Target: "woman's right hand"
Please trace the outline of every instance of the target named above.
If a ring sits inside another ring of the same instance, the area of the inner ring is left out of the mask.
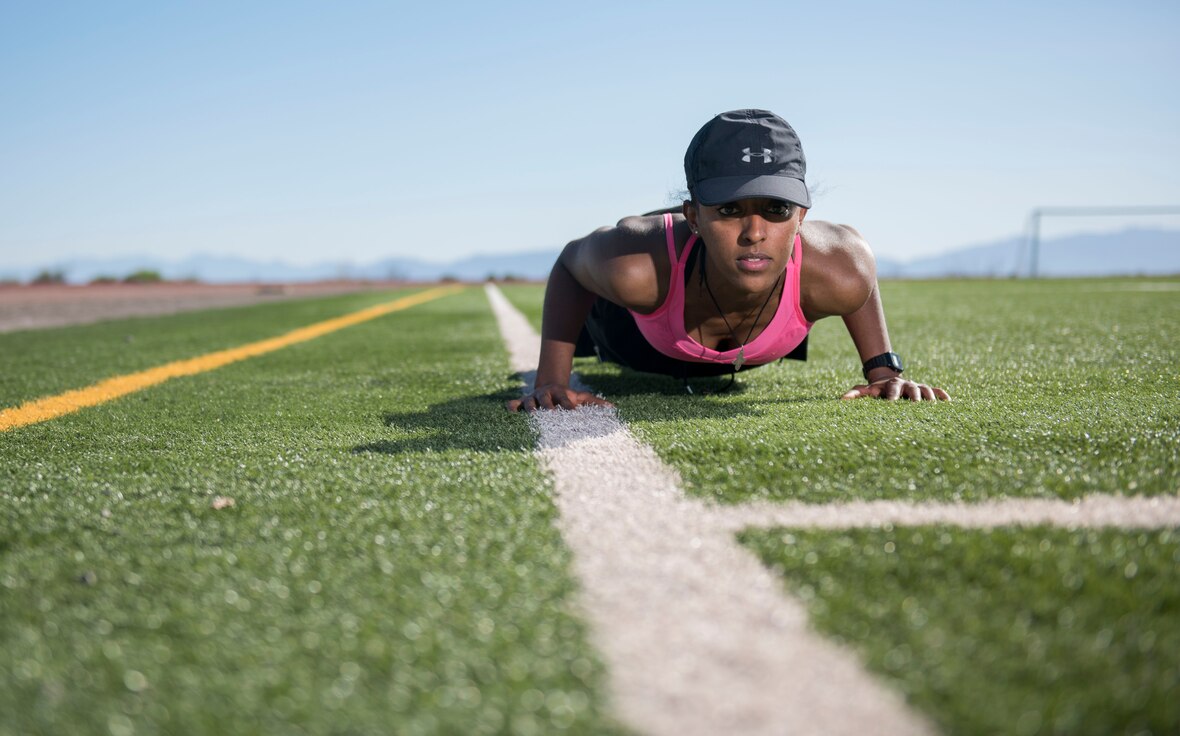
[[[509,411],[515,412],[523,410],[530,412],[540,409],[552,410],[559,408],[570,410],[583,406],[591,406],[614,407],[612,403],[590,392],[573,390],[568,385],[556,384],[547,384],[536,387],[533,391],[519,399],[509,400],[506,405]]]

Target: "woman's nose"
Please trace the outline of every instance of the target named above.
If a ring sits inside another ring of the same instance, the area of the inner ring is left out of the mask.
[[[754,244],[762,241],[765,237],[765,222],[761,216],[757,215],[752,215],[743,219],[742,239],[746,244]]]

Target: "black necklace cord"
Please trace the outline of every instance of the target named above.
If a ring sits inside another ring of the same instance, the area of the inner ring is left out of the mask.
[[[718,313],[722,318],[733,340],[738,346],[739,351],[747,344],[760,318],[776,292],[785,274],[781,273],[769,292],[767,297],[758,311],[747,333],[745,340],[739,341],[737,336],[720,306],[707,280],[706,267],[707,259],[703,258],[701,262],[701,280]]]

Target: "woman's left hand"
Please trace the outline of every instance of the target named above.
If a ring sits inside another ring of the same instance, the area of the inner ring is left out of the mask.
[[[949,394],[942,389],[921,384],[896,376],[856,386],[843,395],[841,399],[853,399],[870,396],[888,400],[906,399],[913,401],[921,401],[950,400]]]

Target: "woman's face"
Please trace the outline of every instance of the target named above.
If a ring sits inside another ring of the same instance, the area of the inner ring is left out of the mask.
[[[684,208],[689,223],[706,243],[711,273],[750,291],[763,291],[771,286],[785,270],[791,255],[794,241],[807,210],[794,204],[771,198],[749,198],[717,205],[691,204]]]

